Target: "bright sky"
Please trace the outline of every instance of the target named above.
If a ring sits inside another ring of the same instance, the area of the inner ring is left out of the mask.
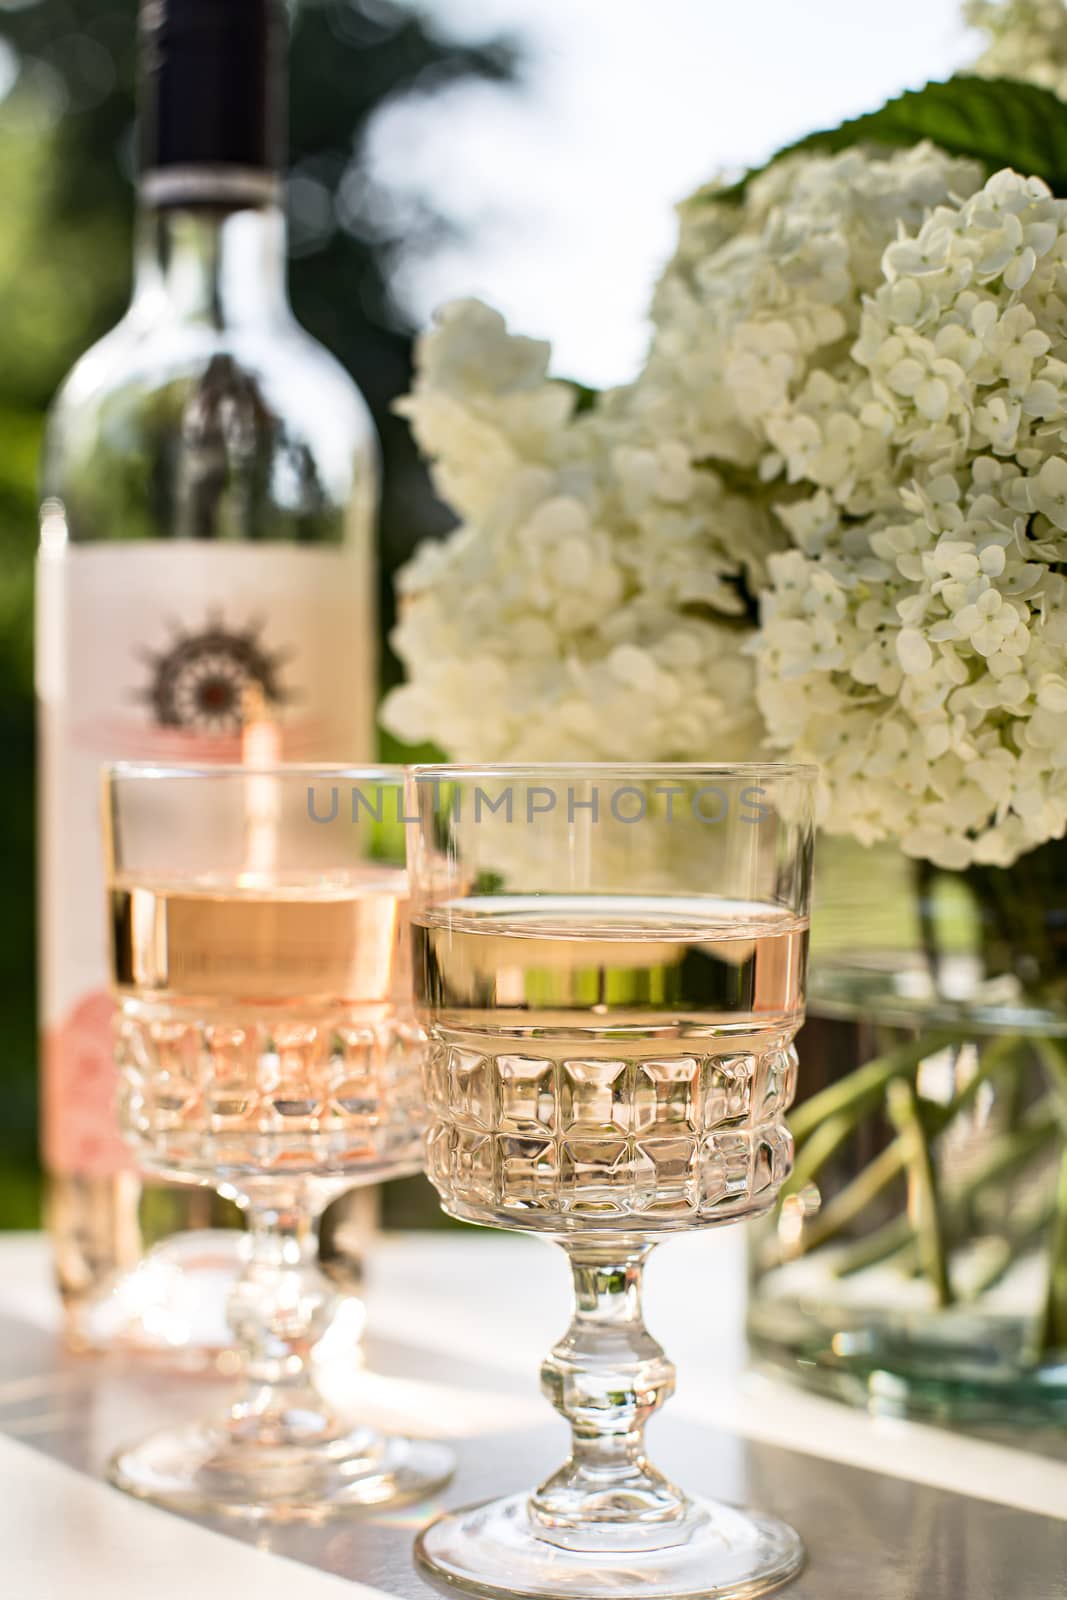
[[[645,341],[644,313],[651,284],[673,241],[671,205],[720,169],[756,163],[790,138],[876,106],[897,91],[950,73],[977,52],[959,18],[959,0],[900,0],[877,6],[867,0],[425,0],[425,8],[441,31],[475,40],[497,30],[517,35],[525,51],[524,83],[518,90],[460,86],[429,102],[402,105],[381,118],[374,159],[388,185],[423,196],[464,229],[461,240],[407,266],[396,292],[422,323],[444,299],[475,293],[499,307],[518,330],[554,340],[556,371],[595,384],[625,380],[638,365]]]

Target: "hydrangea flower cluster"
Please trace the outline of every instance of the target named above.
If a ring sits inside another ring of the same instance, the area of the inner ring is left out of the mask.
[[[462,524],[445,544],[424,548],[401,577],[402,615],[394,641],[411,680],[386,702],[386,724],[407,740],[433,737],[459,759],[727,759],[767,747],[821,764],[825,826],[869,841],[898,838],[907,852],[949,866],[1002,863],[1067,829],[1067,212],[1039,181],[1003,171],[984,184],[980,168],[923,144],[905,152],[791,156],[750,183],[741,202],[704,193],[682,207],[679,248],[656,292],[649,358],[635,383],[580,406],[572,388],[549,379],[547,346],[509,335],[497,314],[473,302],[448,308],[421,344],[417,386],[403,405]]]
[[[966,21],[989,34],[989,43],[973,69],[984,76],[1010,78],[1033,83],[1067,98],[1067,7],[1062,0],[966,0],[964,11]]]
[[[425,544],[400,576],[401,619],[392,639],[411,679],[385,702],[384,723],[406,741],[432,738],[459,760],[679,759],[712,746],[729,758],[743,756],[760,738],[752,662],[742,653],[736,553],[718,527],[723,518],[741,540],[749,520],[745,499],[729,494],[714,471],[698,471],[681,441],[636,435],[616,397],[605,397],[594,413],[577,414],[574,389],[547,378],[548,345],[508,335],[502,317],[482,304],[467,302],[447,307],[420,345],[416,392],[403,404],[423,449],[434,459],[437,488],[464,521],[444,544]]]
[[[822,483],[816,494],[787,511],[797,548],[773,559],[758,641],[760,702],[773,744],[820,760],[828,787],[826,825],[868,841],[897,836],[907,852],[954,868],[978,861],[1005,866],[1030,846],[1063,834],[1067,823],[1067,559],[1067,365],[1060,359],[1067,336],[1067,204],[1053,199],[1041,182],[1003,171],[967,200],[935,207],[916,234],[904,234],[883,253],[883,283],[864,305],[848,378],[840,382],[820,421],[824,436],[843,418],[881,436],[865,450],[870,514],[857,516],[857,496],[845,480]],[[812,479],[801,444],[782,445],[788,477]]]

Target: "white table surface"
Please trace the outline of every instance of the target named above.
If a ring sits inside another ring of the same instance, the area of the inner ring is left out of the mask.
[[[58,1308],[51,1286],[46,1244],[35,1234],[0,1237],[0,1453],[0,1596],[14,1600],[232,1600],[242,1589],[256,1600],[372,1599],[407,1587],[363,1582],[358,1542],[313,1565],[129,1500],[102,1481],[97,1464],[118,1441],[204,1407],[206,1393],[222,1399],[221,1387],[183,1379],[148,1384],[105,1363],[78,1362],[55,1355]],[[947,1507],[983,1504],[1024,1540],[1037,1529],[1045,1546],[1063,1550],[1062,1579],[1040,1594],[1019,1590],[1019,1600],[1057,1600],[1067,1593],[1067,1461],[906,1421],[876,1418],[744,1371],[744,1274],[741,1230],[681,1238],[657,1251],[647,1272],[648,1324],[679,1366],[678,1392],[667,1409],[676,1421],[713,1429],[718,1481],[753,1444],[800,1452],[816,1475],[819,1462],[865,1470],[864,1484],[919,1484],[917,1504],[929,1511],[932,1540]],[[567,1323],[568,1277],[562,1253],[533,1239],[430,1233],[383,1238],[372,1257],[368,1298],[370,1353],[388,1373],[335,1374],[337,1396],[376,1420],[456,1439],[465,1458],[484,1461],[495,1436],[535,1436],[553,1417],[538,1390],[538,1362]],[[897,1591],[935,1600],[970,1600],[971,1589],[933,1578],[930,1586]],[[62,1440],[76,1429],[85,1442],[80,1466],[64,1464]],[[824,1600],[859,1600],[830,1582],[802,1589]],[[412,1515],[393,1513],[393,1539],[418,1525],[418,1507]],[[839,1496],[850,1479],[837,1469],[831,1493]],[[1032,1514],[1011,1523],[997,1507]],[[765,1451],[797,1473],[794,1457]],[[463,1502],[462,1481],[446,1504]]]

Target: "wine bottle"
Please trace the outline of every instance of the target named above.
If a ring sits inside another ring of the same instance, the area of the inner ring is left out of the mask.
[[[58,1278],[73,1343],[196,1354],[225,1334],[221,1291],[236,1236],[207,1233],[218,1205],[199,1191],[144,1182],[133,1169],[117,1132],[98,818],[99,767],[116,759],[189,763],[247,759],[360,760],[371,755],[375,667],[373,533],[377,491],[377,443],[366,406],[348,374],[295,322],[286,293],[282,168],[286,141],[286,18],[283,0],[145,0],[140,15],[140,166],[133,294],[123,321],[78,361],[53,403],[44,444],[37,594],[40,828],[42,1127]]]

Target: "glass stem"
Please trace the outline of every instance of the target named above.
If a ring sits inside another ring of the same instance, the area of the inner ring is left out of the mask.
[[[532,1494],[528,1511],[540,1537],[569,1549],[649,1548],[673,1542],[688,1509],[684,1496],[646,1460],[644,1425],[674,1391],[674,1366],[644,1327],[640,1295],[642,1272],[651,1246],[592,1245],[576,1241],[561,1241],[568,1254],[573,1274],[575,1305],[571,1327],[542,1364],[542,1390],[571,1427],[572,1440],[569,1461]]]
[[[326,1406],[316,1389],[311,1357],[334,1315],[337,1297],[318,1267],[317,1210],[304,1189],[291,1185],[256,1187],[238,1199],[248,1224],[249,1250],[245,1269],[234,1288],[229,1307],[229,1321],[243,1359],[244,1390],[232,1410],[234,1426],[255,1435],[263,1442],[285,1442],[320,1435],[330,1427]]]

